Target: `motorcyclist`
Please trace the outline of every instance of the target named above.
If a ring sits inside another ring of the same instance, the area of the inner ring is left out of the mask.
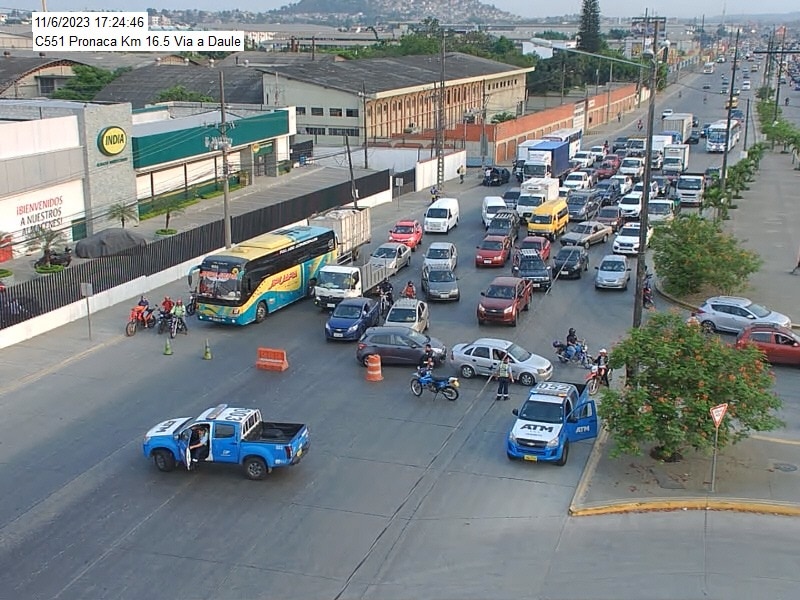
[[[439,198],[440,193],[437,187],[433,186],[430,190],[431,202],[432,203],[438,200]]]
[[[175,303],[169,296],[165,296],[161,304],[162,311],[166,313],[170,313],[175,304]]]
[[[607,350],[603,347],[594,361],[594,365],[598,366],[598,374],[600,378],[600,382],[608,387],[610,385],[608,375],[609,371]]]
[[[641,131],[643,127],[643,123],[642,119],[639,119],[637,123],[637,128],[640,132]]]
[[[707,95],[704,95],[703,99],[703,103],[706,104],[707,102]]]
[[[423,370],[432,371],[435,365],[435,356],[433,352],[432,348],[430,344],[426,344],[424,352],[418,364],[418,369]]]
[[[701,324],[696,312],[691,312],[690,316],[686,319],[686,324],[699,327]]]
[[[578,350],[578,340],[575,328],[569,328],[567,337],[565,341],[566,343],[566,347],[564,353],[567,359],[571,359],[575,354]]]
[[[151,307],[148,299],[143,295],[141,295],[137,305],[140,309],[141,314],[143,323],[147,328],[151,323],[151,318],[152,314],[155,310],[155,308]]]
[[[416,290],[414,285],[412,281],[409,281],[403,291],[403,295],[405,298],[414,299],[416,298]]]
[[[177,319],[179,328],[179,330],[181,325],[184,331],[188,332],[188,328],[185,321],[186,309],[183,303],[182,299],[178,298],[170,312],[173,318]]]
[[[378,289],[379,293],[385,294],[387,302],[391,305],[393,302],[393,286],[389,280],[385,279],[379,284]]]

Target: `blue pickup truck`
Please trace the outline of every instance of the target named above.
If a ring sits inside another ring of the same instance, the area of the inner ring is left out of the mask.
[[[563,466],[567,463],[570,443],[596,437],[598,433],[598,421],[595,402],[589,397],[588,387],[584,384],[552,382],[540,382],[532,387],[526,400],[520,408],[511,411],[517,418],[507,437],[507,457],[512,460],[522,459],[528,461],[554,462],[559,466]]]
[[[159,470],[169,473],[180,463],[190,470],[200,464],[208,462],[241,465],[247,477],[252,480],[263,480],[274,468],[287,467],[298,463],[309,450],[309,430],[305,424],[264,422],[258,409],[229,407],[225,403],[205,411],[196,418],[186,417],[175,418],[158,424],[146,433],[143,443],[144,457],[152,459]],[[201,433],[205,434],[207,445],[193,451],[189,448],[198,441]]]

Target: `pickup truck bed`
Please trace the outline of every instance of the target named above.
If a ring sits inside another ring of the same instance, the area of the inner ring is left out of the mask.
[[[248,442],[258,443],[260,442],[264,443],[281,444],[291,442],[304,426],[303,424],[287,423],[261,422],[258,426],[254,427],[247,435],[244,439]]]

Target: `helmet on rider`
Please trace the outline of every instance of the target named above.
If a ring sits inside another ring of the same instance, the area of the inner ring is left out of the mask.
[[[607,350],[604,348],[603,348],[599,350],[599,354],[603,355],[607,354]]]
[[[183,303],[182,299],[178,298],[180,299],[177,299],[176,304],[178,305],[182,305]]]
[[[574,335],[576,334],[576,330],[573,328],[569,328],[568,334],[570,335]]]

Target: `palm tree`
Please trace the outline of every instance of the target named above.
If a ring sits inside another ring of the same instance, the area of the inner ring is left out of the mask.
[[[170,230],[170,225],[171,217],[183,212],[183,208],[182,203],[185,201],[177,195],[168,195],[154,200],[153,205],[153,210],[161,212],[165,215],[165,225],[164,230]]]
[[[115,204],[110,205],[107,212],[107,219],[110,221],[120,221],[122,228],[125,228],[126,220],[137,222],[139,216],[137,204],[126,204],[122,201]]]
[[[47,228],[37,224],[32,230],[30,238],[27,243],[27,247],[32,251],[40,250],[43,252],[44,264],[45,267],[51,267],[50,263],[53,247],[62,243],[64,236],[64,232]]]

